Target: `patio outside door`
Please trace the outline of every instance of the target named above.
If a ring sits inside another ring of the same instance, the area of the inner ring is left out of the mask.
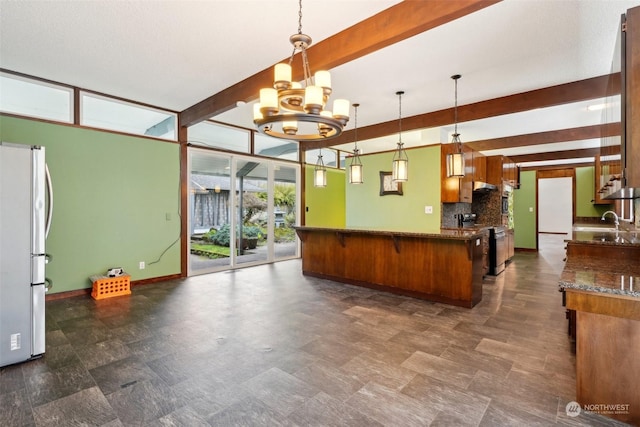
[[[300,173],[298,166],[273,160],[223,154],[190,147],[189,156],[190,195],[189,200],[189,231],[190,235],[188,276],[293,258],[299,255],[299,242],[292,226],[297,223],[299,200],[297,188]]]

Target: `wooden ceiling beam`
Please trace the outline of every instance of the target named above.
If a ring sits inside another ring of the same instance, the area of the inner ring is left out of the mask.
[[[600,147],[592,148],[568,150],[549,152],[535,153],[523,155],[511,155],[508,157],[516,163],[522,163],[538,161],[542,161],[566,159],[574,159],[594,157],[600,154]],[[619,154],[619,147],[618,152]]]
[[[559,105],[603,97],[607,95],[620,94],[620,73],[615,73],[592,78],[534,90],[464,105],[458,107],[458,122],[464,122]],[[404,118],[402,118],[402,126],[404,131],[443,126],[453,124],[454,120],[454,108],[450,108]],[[366,140],[393,134],[397,132],[398,127],[397,120],[385,122],[358,128],[358,139],[366,146]],[[304,149],[315,149],[344,144],[353,141],[353,128],[330,140],[304,143]]]
[[[615,123],[603,124],[574,128],[564,129],[528,134],[519,135],[476,141],[465,142],[465,145],[477,151],[481,151],[508,148],[528,146],[551,143],[594,139],[621,135],[621,122]]]
[[[403,1],[310,47],[307,51],[310,63],[317,69],[331,69],[388,46],[499,2],[500,0],[425,0],[421,1]],[[211,96],[181,112],[179,118],[181,126],[190,126],[235,107],[239,101],[249,102],[257,98],[260,88],[273,86],[273,67],[269,67]],[[293,74],[293,80],[302,80],[301,67],[295,65],[296,57],[293,69],[298,71],[299,75]],[[281,61],[288,61],[287,57]]]

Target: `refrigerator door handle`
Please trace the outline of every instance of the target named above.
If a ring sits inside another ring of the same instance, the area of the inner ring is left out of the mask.
[[[45,292],[48,292],[52,287],[53,289],[53,281],[49,278],[45,278]]]
[[[49,233],[52,219],[53,209],[53,191],[52,182],[49,170],[48,165],[45,164],[45,171],[46,181],[48,200],[48,205],[46,221],[45,230],[45,238],[47,238]]]

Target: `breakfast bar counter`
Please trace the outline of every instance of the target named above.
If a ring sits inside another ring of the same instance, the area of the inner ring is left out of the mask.
[[[302,242],[302,266],[303,274],[444,303],[470,308],[482,300],[482,263],[483,251],[482,240],[486,234],[484,230],[440,229],[424,232],[416,232],[401,230],[377,230],[350,228],[328,228],[297,226],[296,231]]]

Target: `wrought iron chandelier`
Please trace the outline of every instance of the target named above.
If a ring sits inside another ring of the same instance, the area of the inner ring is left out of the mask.
[[[290,140],[307,141],[322,140],[336,137],[342,133],[344,127],[349,119],[349,101],[344,99],[336,99],[333,103],[333,112],[326,109],[332,90],[330,73],[326,71],[317,71],[312,78],[306,50],[313,40],[307,35],[302,33],[302,0],[299,0],[299,8],[298,33],[291,36],[290,41],[294,47],[288,63],[280,63],[275,66],[273,88],[266,88],[260,89],[260,101],[254,105],[253,115],[254,123],[260,132],[273,137]],[[294,56],[298,51],[301,55],[304,79],[302,84],[298,82],[292,82],[292,64]]]
[[[460,135],[457,130],[457,85],[458,81],[461,77],[461,75],[457,74],[450,77],[455,81],[455,96],[454,119],[454,132],[452,136],[452,144],[456,144],[456,152],[447,154],[446,161],[447,177],[455,177],[462,178],[465,174],[465,163],[464,154],[462,148],[462,143],[460,139]]]
[[[404,148],[404,145],[402,141],[402,96],[404,91],[395,92],[399,99],[399,141],[397,144],[397,148],[394,154],[392,164],[392,180],[395,182],[404,182],[408,181],[408,157]]]
[[[354,150],[350,165],[349,166],[349,183],[354,184],[363,184],[363,168],[360,157],[360,151],[357,145],[357,110],[359,106],[358,102],[353,104],[354,110]]]

